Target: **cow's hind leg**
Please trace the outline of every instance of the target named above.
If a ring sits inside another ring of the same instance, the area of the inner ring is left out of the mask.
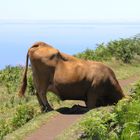
[[[39,80],[36,78],[34,78],[34,83],[37,91],[36,95],[41,108],[41,111],[44,112],[50,111],[53,110],[52,108],[49,104],[46,96],[47,88],[48,88],[47,83],[45,79]]]
[[[41,108],[42,112],[45,112],[53,110],[51,106],[49,105],[46,95],[46,91],[48,90],[41,90],[41,92],[40,90],[37,98],[43,103],[42,104]],[[41,99],[39,99],[39,98],[40,98]]]
[[[37,91],[36,95],[41,108],[41,111],[44,112],[50,111],[53,110],[51,106],[49,104],[46,97],[46,92],[40,92],[38,93]]]

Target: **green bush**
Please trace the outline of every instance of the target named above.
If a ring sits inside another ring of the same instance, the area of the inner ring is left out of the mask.
[[[5,86],[6,86],[7,90],[7,93],[10,94],[18,90],[19,84],[21,80],[21,77],[23,69],[21,66],[11,67],[13,66],[6,66],[6,68],[0,71],[0,83]]]
[[[131,63],[131,62],[136,55],[140,55],[140,37],[138,36],[134,36],[136,37],[131,38],[116,40],[108,42],[110,43],[104,44],[105,43],[98,44],[96,49],[95,50],[87,49],[83,52],[76,55],[75,55],[76,57],[88,60],[95,60],[100,61],[109,60],[113,58],[117,58],[115,59],[120,60],[125,63]]]
[[[12,118],[6,119],[1,119],[0,122],[0,139],[1,139],[6,135],[11,132],[22,126],[33,118],[36,114],[36,113],[33,107],[29,105],[25,105],[27,104],[23,105],[18,105],[17,110],[16,108],[15,114]]]
[[[107,44],[108,50],[111,52],[112,56],[116,57],[116,59],[119,59],[125,63],[130,63],[133,58],[134,58],[136,50],[135,51],[135,47],[133,41],[130,39],[119,39],[121,40],[112,41]]]
[[[139,106],[140,108],[140,104],[139,100],[133,100],[133,101],[129,103],[127,102],[128,103],[121,105],[123,104],[117,106],[116,111],[117,116],[116,117],[118,124],[120,127],[121,128],[119,132],[118,133],[119,138],[122,139],[126,139],[124,140],[135,138],[133,139],[137,139],[139,138],[140,126],[139,128],[140,124],[140,111]]]
[[[34,117],[35,112],[33,107],[25,105],[19,105],[17,108],[16,112],[12,119],[11,124],[13,128],[14,129],[18,129],[16,128],[20,127],[26,123]]]
[[[97,139],[101,140],[99,139],[105,140],[107,139],[107,135],[108,127],[105,123],[105,118],[100,117],[102,116],[101,112],[94,112],[94,115],[89,115],[89,117],[82,121],[80,125],[81,125],[82,131],[84,132],[83,136],[82,134],[80,139],[87,139],[91,140],[95,139],[99,140]]]
[[[9,126],[9,125],[5,119],[1,119],[0,122],[0,140],[2,140],[4,136],[10,132],[11,130]]]
[[[94,50],[88,49],[87,48],[84,52],[76,54],[75,56],[79,58],[81,58],[87,60],[94,60],[95,58],[95,54]]]
[[[102,44],[98,44],[96,49],[95,52],[95,60],[101,60],[99,61],[107,60],[111,59],[111,55],[112,55],[108,48],[107,47],[103,42]]]
[[[27,90],[30,95],[35,95],[36,92],[35,89],[33,81],[33,78],[31,74],[28,76],[28,85]]]

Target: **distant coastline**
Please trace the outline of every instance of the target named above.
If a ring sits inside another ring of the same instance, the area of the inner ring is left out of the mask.
[[[59,24],[57,25],[62,24],[74,24],[89,25],[104,25],[108,24],[111,25],[109,24],[114,25],[112,24],[116,25],[118,24],[119,25],[140,25],[140,21],[100,21],[84,20],[10,20],[0,19],[0,24]]]

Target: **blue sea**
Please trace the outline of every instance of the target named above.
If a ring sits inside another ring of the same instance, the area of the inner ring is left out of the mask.
[[[132,37],[135,35],[140,33],[140,24],[118,24],[113,23],[113,24],[109,23],[109,24],[81,23],[61,23],[57,24],[51,23],[17,23],[1,23],[0,26],[0,69],[4,68],[7,65],[24,65],[25,63],[25,59],[28,48],[35,42],[39,41],[43,41],[54,46],[56,48],[63,52],[70,54],[76,54],[76,53],[84,51],[86,48],[95,49],[99,43],[106,43],[112,40],[114,40],[122,38]]]

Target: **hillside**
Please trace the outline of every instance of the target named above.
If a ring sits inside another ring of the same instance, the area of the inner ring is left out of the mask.
[[[40,126],[51,118],[56,116],[57,112],[55,111],[44,114],[41,113],[35,94],[35,90],[32,81],[31,70],[29,70],[28,75],[28,88],[26,94],[26,98],[19,98],[17,95],[19,88],[22,75],[24,68],[20,66],[13,67],[8,65],[6,68],[0,71],[0,127],[0,139],[16,139],[21,139],[35,129],[40,127]],[[130,92],[129,91],[133,85],[124,86],[124,91],[128,94],[132,95],[132,99],[120,101],[115,107],[102,107],[98,109],[94,109],[87,113],[82,120],[77,123],[76,126],[74,124],[74,133],[70,133],[72,134],[78,139],[90,139],[94,138],[101,139],[129,139],[131,135],[135,138],[133,139],[137,139],[138,137],[140,117],[139,106],[140,84],[138,83],[136,87]],[[101,61],[112,68],[116,74],[119,80],[125,79],[129,79],[129,77],[140,77],[140,41],[139,36],[135,36],[137,37],[127,39],[123,39],[116,41],[109,42],[108,44],[99,44],[96,50],[87,50],[82,53],[75,55],[80,58],[85,59],[96,60]],[[74,102],[73,101],[67,102],[68,101],[63,102],[53,94],[49,92],[49,101],[51,105],[55,108],[59,108],[63,106],[72,106]],[[58,139],[67,139],[68,134],[65,138],[64,134],[63,136],[58,137]],[[128,125],[130,127],[124,127]],[[130,130],[133,130],[131,134]],[[69,132],[66,133],[69,134]]]

